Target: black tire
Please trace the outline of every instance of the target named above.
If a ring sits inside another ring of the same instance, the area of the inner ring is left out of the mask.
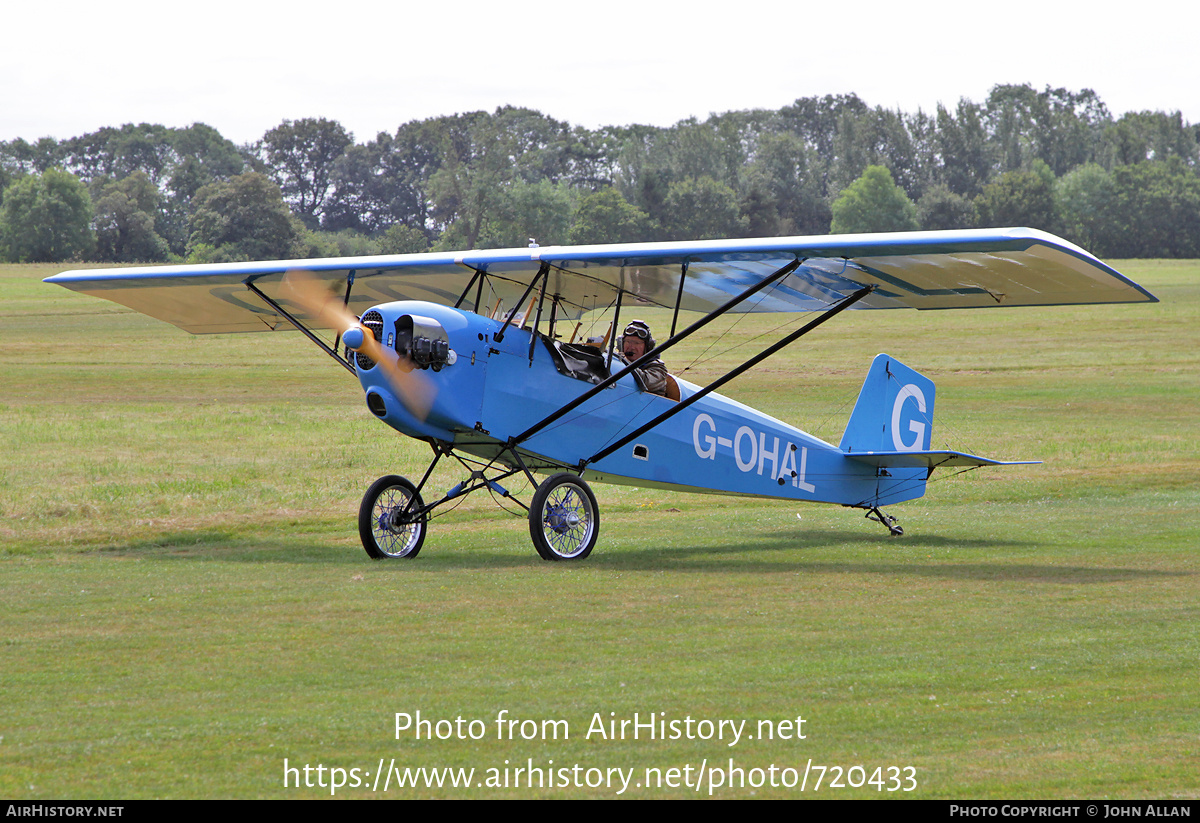
[[[416,558],[422,546],[427,526],[427,514],[422,514],[414,519],[403,517],[405,510],[420,510],[424,504],[414,485],[406,478],[390,474],[374,482],[365,494],[360,507],[358,521],[361,541],[368,555],[374,559],[395,558]]]
[[[529,512],[530,534],[538,554],[545,560],[582,560],[589,555],[597,542],[599,531],[598,507],[594,495],[588,485],[578,476],[568,473],[560,473],[550,477],[538,487],[532,499]]]

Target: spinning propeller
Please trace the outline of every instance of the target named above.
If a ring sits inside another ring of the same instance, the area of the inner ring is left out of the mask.
[[[340,331],[343,341],[350,349],[371,359],[382,369],[389,386],[414,416],[421,420],[426,419],[437,389],[426,377],[416,370],[411,360],[382,345],[375,337],[373,331],[364,325],[328,287],[310,273],[302,270],[291,270],[282,279],[282,294],[303,307],[319,326]]]

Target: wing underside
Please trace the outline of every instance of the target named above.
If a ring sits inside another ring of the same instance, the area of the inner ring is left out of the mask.
[[[290,305],[280,294],[280,282],[288,270],[303,269],[328,283],[332,293],[343,297],[350,279],[349,306],[357,315],[376,304],[398,300],[423,300],[487,313],[514,308],[543,266],[547,267],[546,295],[557,299],[560,320],[612,305],[620,292],[625,303],[709,312],[793,261],[802,261],[797,269],[773,287],[761,291],[734,312],[799,312],[821,309],[869,284],[875,290],[854,308],[942,309],[1156,301],[1154,296],[1080,248],[1053,236],[1033,229],[988,229],[984,230],[537,248],[313,260],[68,271],[46,281],[113,301],[195,333],[265,331],[292,327],[246,287],[252,284],[301,320],[310,320],[299,306]]]

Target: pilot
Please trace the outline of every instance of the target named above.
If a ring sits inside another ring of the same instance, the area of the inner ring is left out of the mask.
[[[639,320],[632,320],[626,327],[619,342],[620,357],[627,364],[634,362],[655,346],[655,341],[647,324]],[[662,360],[657,357],[635,370],[646,391],[666,397],[668,372]]]

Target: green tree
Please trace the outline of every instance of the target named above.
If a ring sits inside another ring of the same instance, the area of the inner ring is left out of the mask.
[[[859,178],[842,192],[832,205],[832,217],[831,232],[836,233],[857,233],[891,231],[909,231],[918,229],[917,209],[901,187],[896,185],[889,170],[882,166],[868,166]]]
[[[856,94],[845,95],[827,95],[822,98],[813,97],[797,99],[794,103],[780,110],[781,124],[786,131],[796,135],[816,152],[820,158],[834,158],[839,122],[844,114],[864,114],[870,109]]]
[[[174,130],[159,124],[137,124],[126,124],[118,128],[106,127],[90,133],[63,141],[59,148],[68,169],[88,183],[105,178],[122,178],[140,170],[157,185],[164,183],[178,159],[172,141]]]
[[[834,180],[835,176],[843,173],[848,164],[859,162],[858,157],[843,163],[836,153],[836,145],[854,144],[838,132],[845,123],[855,122],[853,117],[869,113],[869,107],[855,94],[802,98],[779,110],[779,121],[783,132],[797,136],[811,152],[807,172],[824,203],[830,203],[838,188]],[[805,225],[802,229],[807,232],[822,233],[828,230],[829,218],[815,221],[819,228],[814,231]],[[824,210],[828,215],[828,205]]]
[[[185,254],[189,234],[189,228],[194,196],[202,187],[214,182],[225,181],[243,172],[246,162],[238,148],[213,128],[201,123],[195,123],[189,127],[173,130],[170,140],[176,156],[175,162],[168,170],[165,187],[160,186],[164,196],[161,218],[156,224],[158,233],[166,239],[175,254]]]
[[[505,189],[501,200],[489,220],[486,244],[495,247],[521,247],[532,241],[542,245],[566,244],[571,224],[575,198],[573,192],[565,182],[552,183],[546,178],[533,183],[517,181]]]
[[[666,158],[671,179],[675,181],[710,178],[732,189],[736,186],[740,172],[747,161],[734,124],[730,119],[711,119],[703,124],[692,117],[673,126],[664,137],[662,145],[666,150]]]
[[[49,169],[39,175],[29,175],[15,181],[5,190],[3,202],[0,206],[0,248],[7,259],[16,262],[54,262],[84,258],[94,250],[94,237],[91,229],[92,205],[86,186],[75,176],[59,169]]]
[[[198,123],[179,129],[153,124],[124,124],[118,128],[107,127],[62,142],[56,149],[68,169],[94,188],[141,173],[157,188],[162,198],[155,221],[155,232],[168,242],[173,252],[183,254],[187,242],[192,198],[203,185],[241,173],[245,163],[238,149],[211,127]]]
[[[1177,156],[1163,162],[1143,162],[1128,166],[1116,166],[1112,171],[1114,193],[1112,213],[1114,217],[1112,231],[1118,242],[1112,253],[1124,257],[1200,257],[1200,178]]]
[[[96,259],[120,262],[148,262],[165,260],[169,253],[168,243],[155,230],[160,204],[159,191],[144,172],[138,171],[122,179],[99,182],[94,185],[95,201]]]
[[[603,127],[593,131],[577,125],[572,132],[563,155],[563,160],[567,168],[567,179],[574,187],[588,191],[599,191],[614,184],[618,169],[618,159],[626,138],[627,127]]]
[[[394,136],[382,133],[369,143],[349,147],[335,164],[333,175],[335,190],[322,224],[331,229],[351,228],[365,233],[378,234],[397,224],[415,228],[426,235],[426,245],[435,232],[434,205],[430,180],[444,164],[448,153],[456,147],[470,145],[466,135],[470,121],[476,114],[414,120],[401,125]]]
[[[906,119],[902,113],[878,108],[863,111],[845,110],[838,120],[838,130],[834,144],[836,157],[832,173],[833,182],[843,189],[858,178],[869,165],[886,166],[896,182],[911,198],[919,195],[927,176],[922,162],[918,157]]]
[[[245,161],[237,146],[223,136],[215,129],[203,123],[195,123],[190,126],[172,131],[170,141],[179,161],[171,170],[172,179],[168,186],[177,193],[193,194],[200,186],[194,183],[198,180],[202,185],[217,180],[225,180],[244,171]],[[185,178],[190,184],[186,187],[182,185]],[[186,168],[186,177],[181,176]]]
[[[831,218],[830,206],[823,196],[819,170],[820,164],[814,150],[796,135],[788,133],[763,134],[757,142],[755,157],[745,173],[742,209],[749,221],[748,230],[752,236],[768,236],[774,234],[820,234],[828,230]],[[778,221],[773,229],[767,228],[773,211]]]
[[[40,174],[51,168],[60,168],[62,164],[62,152],[57,141],[49,137],[44,137],[32,144],[20,138],[7,142],[0,143],[0,170],[4,170],[13,178],[30,174]]]
[[[928,187],[916,205],[919,223],[922,229],[931,230],[942,230],[974,228],[978,223],[978,214],[975,206],[970,199],[951,190],[946,184],[939,183]]]
[[[295,255],[301,227],[284,202],[279,188],[268,178],[260,173],[248,172],[225,181],[208,184],[196,194],[188,248],[189,260],[203,254],[207,259],[231,261],[285,259]]]
[[[952,192],[969,197],[976,197],[988,181],[993,165],[992,155],[994,148],[989,142],[983,123],[981,107],[964,99],[959,102],[954,116],[939,103],[936,116],[937,125],[934,143],[939,159],[938,177]]]
[[[408,254],[428,251],[430,246],[428,238],[423,231],[414,227],[402,224],[395,224],[382,233],[379,238],[380,254]]]
[[[665,214],[663,226],[664,240],[694,240],[727,238],[745,236],[748,229],[748,222],[742,215],[736,193],[729,187],[709,177],[695,178],[670,183],[665,204]]]
[[[1130,165],[1150,160],[1164,161],[1171,157],[1178,157],[1194,169],[1200,160],[1199,134],[1196,128],[1185,123],[1179,111],[1169,113],[1144,111],[1127,113],[1105,130],[1104,139],[1108,146],[1113,162],[1122,165]]]
[[[787,224],[780,214],[778,203],[771,191],[769,182],[761,172],[748,172],[741,188],[739,208],[746,225],[746,235],[750,237],[766,237],[792,233],[783,228]]]
[[[490,116],[495,129],[505,135],[512,153],[511,157],[517,177],[527,183],[534,183],[544,179],[554,184],[566,179],[570,173],[568,148],[572,139],[569,125],[549,117],[536,110],[504,105]]]
[[[1055,194],[1055,176],[1048,166],[1040,160],[1034,160],[1028,169],[1005,172],[995,181],[985,186],[983,191],[976,201],[981,225],[994,227],[1027,226],[1051,232],[1059,231],[1058,209]]]
[[[1040,93],[1027,84],[1019,85],[996,85],[991,89],[986,105],[986,122],[992,138],[999,150],[1000,170],[1008,172],[1029,168],[1034,160],[1042,160],[1056,176],[1094,158],[1101,136],[1111,120],[1108,111],[1093,91],[1086,89],[1076,93],[1062,88],[1053,89],[1048,86]]]
[[[302,229],[294,249],[294,256],[298,258],[318,258],[351,257],[382,254],[379,241],[349,229],[336,232],[316,231]]]
[[[482,111],[458,116],[457,122],[450,124],[443,137],[444,163],[429,179],[429,193],[434,205],[432,217],[444,227],[443,235],[434,248],[476,248],[481,244],[487,219],[501,201],[504,189],[518,178],[513,160],[517,147],[517,136],[504,130],[496,119]]]
[[[580,200],[569,236],[569,242],[573,244],[595,244],[636,242],[651,239],[653,232],[648,215],[625,200],[616,188],[609,187],[584,195]]]
[[[337,122],[323,118],[308,118],[295,121],[286,120],[279,126],[268,131],[257,145],[258,156],[265,162],[270,175],[277,183],[285,201],[308,228],[316,229],[329,208],[333,187],[333,171],[336,162],[353,143],[352,135]]]
[[[396,223],[424,226],[425,220],[422,190],[404,169],[400,146],[390,135],[381,132],[375,140],[367,144],[350,146],[336,162],[332,176],[335,189],[322,223],[329,229],[352,229],[367,233],[377,233]]]
[[[649,126],[637,126],[626,129],[624,143],[617,158],[614,182],[617,189],[626,201],[647,215],[650,221],[656,226],[665,216],[665,206],[669,186],[673,178],[667,150],[664,146],[667,142],[667,130]]]
[[[1120,230],[1114,221],[1116,190],[1112,175],[1098,164],[1091,163],[1077,167],[1060,179],[1057,184],[1056,197],[1059,205],[1060,227],[1064,237],[1098,255],[1107,256],[1119,248],[1119,239],[1116,235]]]
[[[1048,165],[1057,178],[1075,167],[1093,161],[1101,150],[1103,134],[1112,121],[1111,114],[1095,92],[1089,89],[1073,92],[1064,88],[1052,89],[1048,87],[1038,96],[1046,113],[1038,125],[1037,146],[1038,157]]]

